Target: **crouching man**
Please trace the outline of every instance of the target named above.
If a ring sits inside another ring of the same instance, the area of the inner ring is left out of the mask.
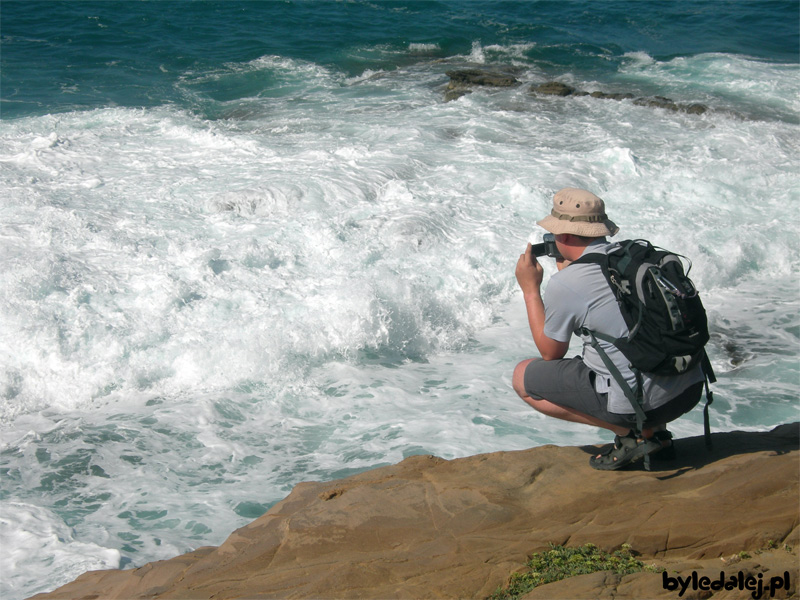
[[[635,410],[586,334],[586,329],[617,338],[628,334],[628,329],[613,292],[599,265],[592,263],[570,264],[587,253],[607,253],[617,245],[606,240],[618,232],[618,227],[607,217],[603,200],[587,190],[565,188],[554,194],[552,213],[536,224],[555,235],[556,246],[562,257],[557,259],[558,272],[549,279],[544,298],[541,293],[543,269],[531,251],[530,243],[517,262],[515,275],[524,297],[530,329],[541,358],[528,359],[518,364],[513,375],[513,387],[522,399],[536,410],[548,416],[607,429],[616,434],[614,445],[605,452],[590,459],[591,467],[604,470],[620,469],[656,452],[665,459],[674,454],[671,435],[665,425],[696,407],[701,397],[705,379],[700,365],[679,375],[669,376],[643,373],[640,383],[624,355],[611,343],[600,340],[599,344],[631,387],[641,384],[645,420],[638,436]],[[582,337],[583,345],[582,357],[565,358],[572,334]]]

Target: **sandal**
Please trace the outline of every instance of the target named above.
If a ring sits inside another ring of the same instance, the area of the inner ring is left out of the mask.
[[[654,439],[661,443],[661,449],[656,451],[652,455],[654,459],[661,460],[676,460],[676,452],[672,433],[667,430],[655,431],[652,439]]]
[[[614,445],[604,451],[599,455],[590,457],[590,466],[599,470],[618,470],[662,449],[662,442],[652,438],[641,440],[631,430],[627,436],[615,436]]]

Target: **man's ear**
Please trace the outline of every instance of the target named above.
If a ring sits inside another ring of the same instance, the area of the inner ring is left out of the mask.
[[[559,242],[567,246],[571,246],[575,245],[575,239],[573,235],[574,234],[565,233],[560,236]]]

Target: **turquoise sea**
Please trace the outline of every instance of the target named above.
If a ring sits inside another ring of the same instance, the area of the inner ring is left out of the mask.
[[[88,569],[130,568],[220,542],[307,480],[329,480],[422,453],[449,458],[547,444],[604,443],[608,434],[547,419],[526,407],[511,390],[510,374],[517,361],[536,354],[513,272],[526,242],[541,239],[534,221],[548,212],[553,191],[566,186],[588,187],[604,198],[623,238],[642,237],[691,257],[713,330],[709,351],[719,378],[711,413],[713,430],[764,430],[798,418],[800,383],[800,250],[797,209],[800,204],[800,4],[796,1],[744,0],[402,1],[2,1],[0,18],[0,598],[18,600],[63,584]],[[553,79],[587,91],[666,97],[681,105],[700,103],[709,109],[701,115],[588,96],[547,99],[530,94],[530,87]],[[446,103],[447,71],[465,67],[514,69],[520,86],[481,90]],[[680,437],[703,432],[699,409],[670,427]]]

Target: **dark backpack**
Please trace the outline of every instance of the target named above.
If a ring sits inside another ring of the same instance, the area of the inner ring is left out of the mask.
[[[701,363],[706,379],[706,393],[707,399],[704,414],[706,444],[710,447],[710,433],[708,407],[714,399],[707,385],[716,381],[704,348],[709,339],[707,316],[698,292],[689,277],[680,255],[655,247],[647,240],[629,240],[621,242],[607,254],[586,253],[573,263],[598,264],[611,287],[629,331],[627,336],[616,338],[583,328],[582,333],[592,339],[591,343],[632,404],[637,415],[637,424],[640,431],[644,420],[641,373],[664,375],[679,375]],[[631,389],[617,368],[598,344],[598,339],[614,344],[630,362],[631,367],[639,382],[635,389]]]

